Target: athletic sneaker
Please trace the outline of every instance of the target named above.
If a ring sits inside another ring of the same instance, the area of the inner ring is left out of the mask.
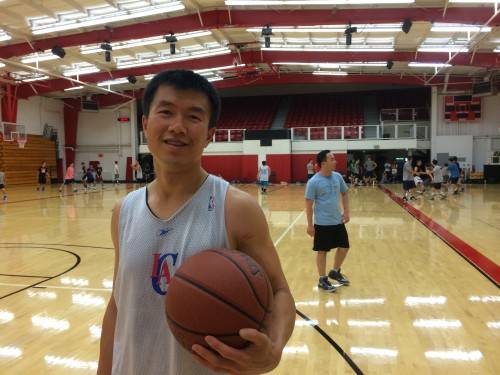
[[[319,278],[318,288],[321,289],[325,290],[327,292],[334,292],[336,291],[336,287],[331,284],[328,280],[328,276],[324,276]]]
[[[3,201],[6,201],[7,199],[7,195],[4,195],[3,197]]]
[[[332,269],[329,273],[328,275],[330,278],[335,280],[344,285],[349,285],[350,283],[348,279],[340,272],[340,268],[339,271],[336,271]]]

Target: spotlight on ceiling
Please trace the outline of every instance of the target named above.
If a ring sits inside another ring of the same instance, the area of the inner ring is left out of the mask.
[[[408,34],[412,26],[412,21],[408,18],[404,20],[402,26],[402,31],[407,34]]]
[[[174,55],[176,52],[176,43],[178,40],[175,36],[173,32],[171,32],[170,35],[166,36],[165,38],[166,42],[170,44],[170,54]]]
[[[264,38],[265,44],[265,48],[270,48],[271,44],[271,36],[273,35],[272,30],[273,29],[269,26],[271,25],[265,25],[262,29],[261,34]]]
[[[138,81],[137,80],[136,76],[132,75],[129,75],[127,78],[128,82],[132,84],[134,84]]]
[[[346,35],[346,45],[348,46],[352,44],[352,35],[353,34],[349,33],[347,34]]]
[[[391,70],[393,68],[394,64],[395,63],[391,60],[388,60],[386,66],[388,70]]]
[[[101,43],[100,48],[105,51],[105,61],[107,62],[111,62],[111,56],[112,46],[108,41],[104,41],[106,42]]]
[[[65,50],[61,47],[56,45],[57,46],[52,47],[51,51],[52,53],[53,54],[61,58],[64,58],[66,54]]]
[[[352,44],[352,34],[357,32],[357,27],[352,27],[352,23],[350,22],[349,21],[349,26],[345,29],[344,33],[346,37],[346,45],[348,45],[348,46]]]

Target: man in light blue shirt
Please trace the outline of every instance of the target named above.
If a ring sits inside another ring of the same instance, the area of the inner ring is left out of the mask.
[[[341,175],[335,171],[336,163],[334,154],[329,150],[323,150],[317,154],[317,164],[321,169],[308,182],[306,187],[305,198],[308,224],[307,233],[314,238],[313,250],[317,252],[317,267],[319,275],[318,287],[332,293],[336,288],[329,282],[328,276],[344,285],[349,285],[348,279],[339,271],[349,249],[349,241],[345,225],[349,220],[348,188]],[[327,252],[337,247],[333,269],[326,275],[326,260]],[[343,213],[340,209],[340,200],[342,199]],[[313,205],[314,207],[314,226],[313,223]]]

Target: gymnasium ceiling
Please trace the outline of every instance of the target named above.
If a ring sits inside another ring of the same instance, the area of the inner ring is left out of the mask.
[[[493,78],[500,68],[500,11],[491,0],[191,0],[0,0],[0,82],[16,84],[19,97],[38,95],[57,97],[73,97],[110,90],[114,92],[143,88],[150,76],[162,70],[182,67],[200,71],[219,88],[232,88],[244,85],[307,84],[314,83],[353,84],[436,85],[448,91],[470,87],[470,83]],[[272,29],[269,49],[265,47],[261,31],[266,24]],[[177,37],[175,56],[170,53],[170,46],[164,38],[172,33]],[[347,46],[345,32],[351,22],[358,31],[352,34],[352,44]],[[105,62],[105,51],[100,48],[101,43],[111,43],[111,61]],[[55,45],[65,50],[64,58],[57,57],[50,51]],[[401,29],[406,19],[412,22],[408,34]],[[129,75],[137,79],[135,84],[128,83]]]

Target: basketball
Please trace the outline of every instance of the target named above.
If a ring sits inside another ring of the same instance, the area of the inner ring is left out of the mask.
[[[193,344],[207,346],[204,338],[209,335],[215,337],[226,344],[239,349],[244,348],[248,343],[239,336],[239,330],[243,328],[252,328],[262,331],[266,331],[265,322],[266,318],[270,313],[273,300],[272,287],[264,270],[257,262],[247,255],[238,251],[223,249],[210,249],[197,254],[187,259],[185,263],[177,270],[169,286],[166,301],[166,314],[169,327],[179,343],[190,352]]]

